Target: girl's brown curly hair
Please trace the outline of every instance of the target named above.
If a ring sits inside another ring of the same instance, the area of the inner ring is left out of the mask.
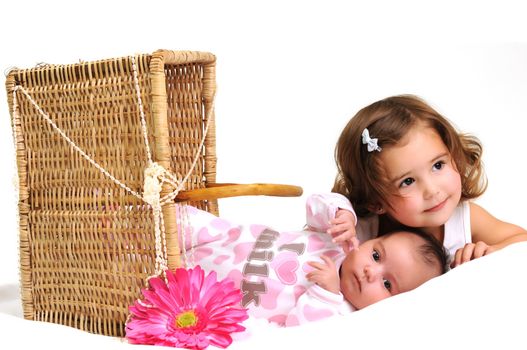
[[[406,134],[413,127],[419,122],[436,130],[449,151],[461,178],[462,186],[462,199],[470,199],[478,197],[486,191],[487,183],[481,158],[482,152],[482,146],[480,142],[475,136],[459,133],[449,121],[421,99],[412,95],[400,95],[386,98],[363,108],[350,120],[342,132],[338,140],[335,151],[335,159],[339,170],[332,190],[342,194],[350,200],[359,216],[367,216],[374,208],[388,204],[384,199],[394,192],[393,184],[388,182],[377,152],[368,152],[366,145],[362,144],[362,132],[367,127],[372,138],[377,138],[379,146],[384,148],[396,145]]]

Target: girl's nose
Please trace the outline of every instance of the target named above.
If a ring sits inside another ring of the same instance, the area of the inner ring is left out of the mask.
[[[422,179],[423,197],[427,199],[433,197],[439,192],[439,188],[434,180],[430,178],[428,178],[423,180]]]

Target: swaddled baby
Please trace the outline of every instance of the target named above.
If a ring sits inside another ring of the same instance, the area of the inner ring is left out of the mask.
[[[386,234],[381,237],[367,238],[371,233],[368,227],[357,228],[358,237],[363,243],[348,252],[333,241],[332,236],[326,233],[330,221],[338,210],[346,210],[355,215],[347,199],[339,194],[332,193],[324,195],[313,195],[307,199],[307,227],[304,231],[280,232],[266,226],[254,224],[245,226],[236,225],[209,213],[190,206],[180,207],[178,215],[187,217],[189,224],[184,238],[179,238],[186,248],[187,261],[200,266],[206,271],[216,270],[219,278],[231,278],[243,293],[242,306],[248,308],[251,317],[265,318],[270,322],[285,326],[292,326],[339,314],[345,314],[365,307],[388,297],[411,290],[432,278],[440,275],[446,271],[447,257],[442,245],[432,237],[419,231],[397,231]]]

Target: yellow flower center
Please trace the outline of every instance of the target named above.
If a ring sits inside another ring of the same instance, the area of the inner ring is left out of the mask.
[[[196,315],[193,310],[183,312],[176,317],[176,325],[178,328],[182,328],[194,326],[198,323],[198,319]]]

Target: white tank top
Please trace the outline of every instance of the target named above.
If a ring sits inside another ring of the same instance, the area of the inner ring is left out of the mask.
[[[470,205],[468,201],[462,201],[455,209],[452,215],[444,226],[444,236],[443,245],[447,250],[452,260],[457,249],[464,247],[467,243],[471,243],[470,209]]]

